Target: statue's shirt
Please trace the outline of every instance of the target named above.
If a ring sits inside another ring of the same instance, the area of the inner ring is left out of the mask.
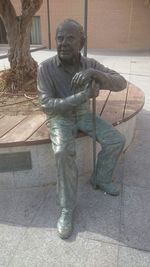
[[[58,56],[57,55],[41,63],[39,67],[39,71],[40,79],[42,79],[42,82],[43,86],[50,96],[54,98],[63,98],[71,95],[74,93],[71,88],[71,81],[76,72],[77,72],[91,68],[97,69],[99,70],[103,70],[104,66],[99,63],[95,60],[90,58],[86,58],[82,56],[81,55],[80,60],[78,68],[76,71],[69,70],[69,66],[66,68],[61,62]]]
[[[38,69],[38,89],[41,106],[43,107],[44,111],[52,115],[60,112],[67,111],[66,107],[68,107],[68,110],[78,110],[79,113],[85,111],[89,108],[89,100],[85,101],[85,98],[82,93],[83,88],[76,88],[77,92],[71,88],[71,81],[76,72],[84,71],[85,70],[91,68],[98,70],[105,73],[108,77],[107,81],[101,83],[101,89],[108,89],[113,91],[117,91],[115,88],[119,87],[119,84],[123,78],[120,74],[111,69],[107,68],[98,62],[94,59],[90,58],[86,58],[80,55],[80,61],[78,65],[74,68],[67,66],[67,67],[62,63],[57,55],[52,57],[41,63]],[[81,91],[81,98],[79,92],[77,97],[76,93]],[[72,96],[71,101],[70,100],[69,96]]]

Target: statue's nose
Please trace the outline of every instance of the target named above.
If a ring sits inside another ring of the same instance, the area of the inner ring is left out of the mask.
[[[67,38],[63,38],[62,43],[62,45],[67,45],[68,43]]]

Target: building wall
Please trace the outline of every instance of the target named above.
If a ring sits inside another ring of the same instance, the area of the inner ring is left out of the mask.
[[[150,1],[146,0],[88,0],[89,5],[88,20],[88,48],[96,49],[115,50],[150,50]],[[84,0],[49,0],[50,10],[51,43],[53,49],[55,46],[55,31],[58,24],[67,18],[72,18],[79,21],[82,25],[84,18]],[[47,1],[43,0],[43,4],[41,8],[36,14],[41,16],[41,26],[42,44],[48,46],[48,34],[47,11]],[[12,0],[18,13],[20,10],[19,3],[20,1],[16,0]]]
[[[83,7],[84,9],[83,1],[81,0],[72,1],[70,0],[50,0],[50,8],[51,26],[51,33],[52,47],[55,47],[55,32],[57,25],[65,19],[67,18],[71,18],[76,20],[82,24],[83,24]]]

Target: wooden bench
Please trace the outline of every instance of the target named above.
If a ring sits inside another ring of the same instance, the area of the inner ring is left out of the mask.
[[[43,176],[44,174],[44,169],[48,167],[49,162],[51,160],[48,155],[49,153],[49,146],[46,144],[51,142],[50,141],[46,124],[46,116],[41,112],[36,112],[29,115],[20,115],[14,116],[2,115],[0,118],[0,155],[24,151],[29,151],[32,153],[35,148],[38,150],[38,156],[42,150],[43,158],[40,159],[44,162],[44,153],[46,159],[48,158],[46,167],[39,166],[40,169],[43,168]],[[101,116],[105,119],[110,122],[120,130],[124,134],[127,139],[125,149],[128,147],[132,140],[134,134],[134,130],[136,115],[142,108],[144,104],[144,95],[142,91],[133,84],[129,84],[128,88],[120,92],[112,92],[104,90],[101,91],[99,96],[96,101],[96,110],[97,114]],[[82,158],[82,151],[79,151],[80,168],[85,171],[89,171],[91,167],[92,161],[90,157],[86,163]],[[85,145],[86,147],[89,139],[83,134],[79,133],[78,137],[84,137],[84,138],[77,138],[82,140],[83,147],[80,142],[79,148],[82,150]],[[32,170],[35,164],[37,169],[38,168],[38,164],[32,161],[36,161],[36,152],[34,156],[31,155],[32,166],[30,170],[26,170],[26,174]],[[47,174],[52,170],[54,161]],[[83,155],[83,158],[89,154],[85,150],[85,155]],[[88,169],[83,168],[83,164],[88,166]],[[85,137],[85,144],[83,140]],[[92,144],[90,148],[92,151]],[[41,163],[39,158],[39,165]],[[53,171],[53,177],[55,172]],[[79,173],[83,173],[80,170]]]
[[[0,147],[17,146],[24,146],[28,145],[37,144],[49,143],[50,141],[47,129],[45,122],[46,122],[46,116],[41,112],[36,112],[30,115],[22,115],[12,116],[2,115],[0,118]],[[142,108],[144,104],[144,95],[142,91],[131,83],[128,88],[120,92],[101,91],[99,96],[96,101],[96,113],[101,116],[105,119],[110,122],[115,126],[127,121],[134,117]]]

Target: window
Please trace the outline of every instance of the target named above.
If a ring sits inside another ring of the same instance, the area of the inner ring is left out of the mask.
[[[40,18],[39,16],[35,16],[34,18],[33,16],[32,23],[30,39],[30,43],[33,44],[41,44],[41,31],[40,22]],[[6,31],[2,20],[0,17],[0,44],[8,44],[7,36]]]
[[[38,16],[34,16],[32,20],[31,34],[30,41],[31,44],[41,44],[41,32],[40,21],[40,17]]]

